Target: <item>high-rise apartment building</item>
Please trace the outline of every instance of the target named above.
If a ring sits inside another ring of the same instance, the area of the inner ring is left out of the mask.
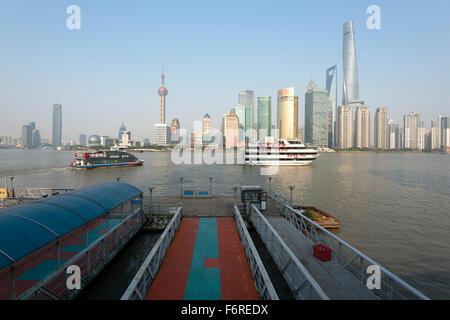
[[[154,144],[155,144],[159,146],[166,146],[170,144],[171,142],[170,126],[166,125],[168,124],[162,123],[164,124],[155,124],[154,129]]]
[[[366,106],[357,106],[355,115],[356,119],[356,141],[355,148],[370,148],[370,109]]]
[[[352,21],[349,21],[344,24],[343,29],[343,100],[342,104],[345,106],[350,104],[354,101],[359,100],[359,83],[358,74],[357,59],[355,41],[355,36],[354,25]]]
[[[279,139],[297,139],[298,133],[298,97],[294,95],[294,88],[286,88],[278,91],[277,108],[277,127],[279,131]]]
[[[392,119],[388,119],[388,129],[387,144],[387,148],[391,149],[395,149],[400,148],[399,137],[399,127],[397,123],[395,123]]]
[[[328,133],[330,128],[329,125],[329,104],[328,91],[326,90],[318,89],[317,85],[311,80],[307,86],[305,96],[305,143],[317,146],[326,147],[329,145],[329,137]]]
[[[441,126],[440,127],[440,134],[441,136],[440,141],[441,147],[445,148],[449,148],[450,146],[450,117],[441,117],[440,122]]]
[[[264,97],[258,97],[257,100],[257,137],[260,142],[264,142],[266,137],[271,137],[271,129],[272,121],[271,123],[272,113],[272,100],[270,96],[266,96]]]
[[[422,121],[419,122],[418,132],[417,145],[417,149],[422,150],[426,149],[425,148],[425,135],[426,131],[425,129],[424,122]]]
[[[375,148],[380,149],[388,149],[388,130],[387,107],[380,107],[376,109],[374,121],[374,142]]]
[[[326,88],[328,92],[329,104],[329,114],[328,118],[329,122],[329,147],[332,148],[337,145],[337,105],[338,107],[337,98],[337,66],[329,67],[326,72]]]
[[[54,104],[53,107],[53,117],[52,138],[52,145],[56,147],[57,147],[61,146],[62,138],[62,105],[60,104]]]
[[[38,129],[34,129],[32,132],[32,147],[34,148],[38,148],[40,146],[41,142],[41,138],[40,131]]]
[[[338,143],[337,147],[340,149],[347,149],[353,147],[353,108],[350,106],[338,106],[338,113],[337,117],[338,125],[337,124],[338,131]]]
[[[418,111],[414,111],[409,114],[404,116],[404,148],[409,149],[417,149],[418,147],[418,133],[420,121],[420,114]]]

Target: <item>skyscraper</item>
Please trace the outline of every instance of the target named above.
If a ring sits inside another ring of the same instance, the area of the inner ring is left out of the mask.
[[[395,149],[400,148],[399,137],[399,127],[397,123],[395,123],[392,119],[388,119],[388,128],[387,147],[390,149]]]
[[[84,146],[87,145],[87,136],[84,134],[80,134],[79,136],[78,143],[80,146]],[[121,137],[121,131],[119,136]],[[126,130],[125,128],[124,132]],[[120,137],[119,141],[121,139]]]
[[[170,127],[171,135],[171,140],[172,144],[175,144],[180,142],[180,123],[178,119],[176,118],[174,118],[171,123]]]
[[[22,126],[22,136],[21,134],[22,146],[24,148],[31,148],[32,146],[32,128],[29,124]]]
[[[355,35],[353,21],[349,21],[344,24],[343,31],[343,100],[342,105],[349,105],[351,102],[359,100],[359,84],[357,63],[357,59],[355,43]]]
[[[426,134],[424,123],[425,122],[421,121],[419,123],[418,131],[417,144],[417,148],[420,150],[424,150],[425,148],[425,132]]]
[[[450,117],[441,117],[440,122],[441,126],[440,127],[440,136],[441,134],[440,143],[441,147],[445,148],[449,148],[450,146]]]
[[[271,125],[272,113],[271,109],[272,101],[270,96],[263,97],[257,97],[257,134],[259,142],[265,142],[265,137],[271,137]]]
[[[311,80],[306,88],[305,99],[305,143],[308,144],[325,147],[329,145],[329,139],[328,130],[332,128],[329,127],[329,99],[327,90],[318,89],[317,85]]]
[[[239,145],[239,120],[238,116],[234,113],[229,113],[224,115],[222,121],[223,121],[222,128],[223,132],[222,132],[224,139],[224,145],[226,149],[228,149],[236,147]]]
[[[244,136],[246,141],[250,143],[252,134],[251,117],[251,106],[247,106],[238,104],[234,108],[237,115],[239,119],[239,126]]]
[[[338,113],[337,117],[338,123],[338,142],[337,147],[340,149],[347,149],[353,147],[353,108],[350,106],[338,106]]]
[[[420,121],[420,114],[418,111],[414,111],[409,114],[404,116],[404,148],[409,149],[417,149],[418,147],[418,133]]]
[[[248,107],[250,107],[249,112],[249,117],[248,122],[251,124],[249,128],[251,129],[255,129],[256,127],[254,122],[255,122],[254,100],[254,92],[250,90],[247,90],[240,93],[239,92],[238,100],[238,104]],[[248,137],[252,140],[256,138],[257,137],[253,137],[253,132]]]
[[[62,146],[61,145],[62,137],[62,105],[60,104],[54,104],[53,107],[53,117],[52,138],[52,145],[56,147]]]
[[[374,123],[374,140],[375,148],[382,149],[387,149],[388,147],[388,139],[387,132],[388,134],[387,121],[387,108],[385,107],[380,107],[376,109]]]
[[[278,90],[277,109],[277,127],[279,131],[279,139],[297,139],[298,135],[298,97],[294,95],[294,87]]]
[[[370,111],[368,107],[364,106],[357,106],[356,109],[356,141],[355,148],[370,148]]]
[[[337,118],[336,120],[337,114],[337,105],[338,107],[337,98],[337,66],[329,67],[326,72],[326,88],[328,92],[328,97],[330,102],[329,107],[330,112],[329,113],[329,147],[331,148],[337,146]]]
[[[166,102],[166,96],[168,95],[168,91],[165,87],[165,83],[164,64],[164,59],[162,62],[161,87],[158,89],[158,93],[160,97],[160,124],[164,124],[165,122]]]
[[[34,129],[32,132],[32,146],[33,148],[37,148],[39,147],[41,143],[41,139],[40,132],[38,129]]]
[[[125,125],[123,122],[119,129],[118,137],[119,141],[122,139],[122,132],[127,130]]]

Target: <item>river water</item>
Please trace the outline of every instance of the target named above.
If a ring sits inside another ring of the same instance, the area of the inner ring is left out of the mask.
[[[354,152],[322,154],[310,167],[280,167],[272,179],[271,187],[289,199],[289,185],[295,186],[293,194],[295,204],[316,206],[330,213],[342,222],[337,235],[420,290],[433,299],[450,299],[450,155],[440,154]],[[170,153],[160,152],[137,154],[145,162],[143,167],[86,170],[80,171],[68,168],[75,152],[44,150],[0,150],[0,186],[3,185],[1,178],[7,175],[15,175],[14,184],[16,191],[26,187],[70,187],[77,188],[115,179],[132,184],[140,188],[148,194],[148,187],[155,187],[154,195],[178,195],[180,188],[180,177],[183,177],[183,188],[209,188],[209,177],[213,178],[213,194],[233,195],[233,186],[258,185],[269,188],[268,176],[261,175],[260,168],[240,165],[177,165],[172,162]]]

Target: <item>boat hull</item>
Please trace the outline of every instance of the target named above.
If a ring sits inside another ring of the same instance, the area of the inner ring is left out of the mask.
[[[123,163],[101,164],[83,165],[72,165],[72,168],[77,169],[90,169],[103,167],[105,168],[122,167],[141,166],[143,165],[143,161],[139,161],[135,162]]]

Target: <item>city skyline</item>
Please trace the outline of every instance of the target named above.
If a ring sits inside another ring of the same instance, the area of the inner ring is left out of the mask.
[[[62,43],[72,43],[71,49],[61,48],[66,60],[46,58],[42,49],[17,50],[19,43],[8,33],[4,34],[6,49],[0,55],[2,61],[9,61],[1,83],[5,94],[0,96],[0,107],[11,111],[15,121],[0,120],[0,133],[18,137],[23,123],[34,121],[39,123],[42,137],[51,137],[51,105],[56,102],[64,104],[62,140],[76,140],[80,133],[115,136],[118,125],[124,120],[139,139],[153,136],[153,124],[158,122],[159,99],[155,90],[158,86],[159,63],[162,49],[170,63],[168,70],[172,94],[167,99],[168,111],[167,118],[179,117],[183,127],[192,129],[194,120],[201,120],[201,115],[208,112],[213,120],[213,126],[218,127],[223,112],[236,102],[236,95],[243,90],[252,90],[255,96],[270,96],[275,99],[278,88],[292,87],[302,91],[310,76],[322,80],[317,83],[320,88],[326,88],[322,72],[331,65],[337,64],[338,87],[342,89],[342,24],[349,20],[354,21],[358,56],[360,95],[373,112],[379,106],[389,107],[389,117],[401,124],[404,115],[413,110],[419,110],[427,128],[438,115],[446,115],[450,98],[444,87],[449,81],[449,62],[444,59],[444,50],[434,42],[447,22],[443,20],[437,26],[436,17],[450,7],[447,2],[437,2],[433,9],[417,4],[402,5],[379,2],[383,15],[382,29],[373,31],[366,29],[367,3],[354,3],[339,9],[325,25],[316,29],[315,36],[319,35],[324,40],[317,44],[312,36],[305,36],[304,27],[318,27],[306,13],[313,13],[319,8],[312,4],[293,4],[306,19],[301,19],[279,39],[293,35],[309,46],[311,53],[307,54],[296,45],[288,52],[280,52],[270,45],[265,52],[254,50],[238,50],[232,54],[227,50],[216,56],[215,45],[222,49],[239,30],[223,28],[231,26],[223,18],[212,29],[221,31],[221,35],[203,54],[195,45],[197,38],[188,38],[192,43],[183,42],[171,28],[164,40],[151,31],[151,36],[156,37],[151,48],[133,37],[126,41],[120,55],[104,50],[114,45],[112,34],[118,30],[119,26],[110,31],[105,30],[92,18],[76,33],[57,26],[58,6],[52,6],[46,14],[47,5],[25,4],[36,9],[36,16],[49,14],[49,22],[38,21],[33,30],[10,18],[23,13],[24,1],[8,5],[5,11],[11,14],[0,22],[1,30],[18,29],[17,34],[32,46],[36,32],[46,30]],[[85,16],[94,15],[103,21],[112,17],[121,17],[121,39],[131,34],[130,21],[124,14],[137,11],[132,8],[125,8],[124,13],[120,13],[121,5],[115,5],[107,16],[98,6],[81,1],[80,6]],[[280,28],[274,22],[265,27],[258,22],[257,27],[269,33],[253,30],[245,45],[250,46],[259,41],[272,41]],[[421,15],[423,19],[434,16],[426,26],[409,22],[407,26],[402,25],[406,20],[394,21],[394,16],[399,15],[411,17]],[[426,58],[430,55],[422,50],[409,50],[417,45],[411,40],[421,36],[421,47],[426,45],[433,54],[433,62]],[[299,127],[304,125],[304,100],[300,94]],[[100,35],[106,35],[105,46],[94,46],[90,43]],[[264,17],[271,9],[278,10],[274,4],[264,4],[260,10]],[[411,68],[418,61],[427,61],[427,69]],[[185,44],[189,54],[176,55],[180,44]],[[331,3],[325,15],[329,17],[338,4]],[[137,48],[125,56],[121,54],[131,46]],[[166,26],[176,18],[171,17],[161,25]],[[58,69],[65,70],[63,77],[57,77]],[[202,99],[198,100],[194,92],[202,92]],[[213,10],[219,4],[211,4],[206,10]],[[82,56],[70,52],[77,47]],[[430,80],[434,91],[418,89],[430,87]],[[49,44],[49,39],[44,37],[43,47]],[[233,9],[232,5],[226,8],[226,14]],[[132,111],[124,116],[123,109]],[[109,68],[112,61],[117,68]],[[39,81],[29,82],[37,77]]]

